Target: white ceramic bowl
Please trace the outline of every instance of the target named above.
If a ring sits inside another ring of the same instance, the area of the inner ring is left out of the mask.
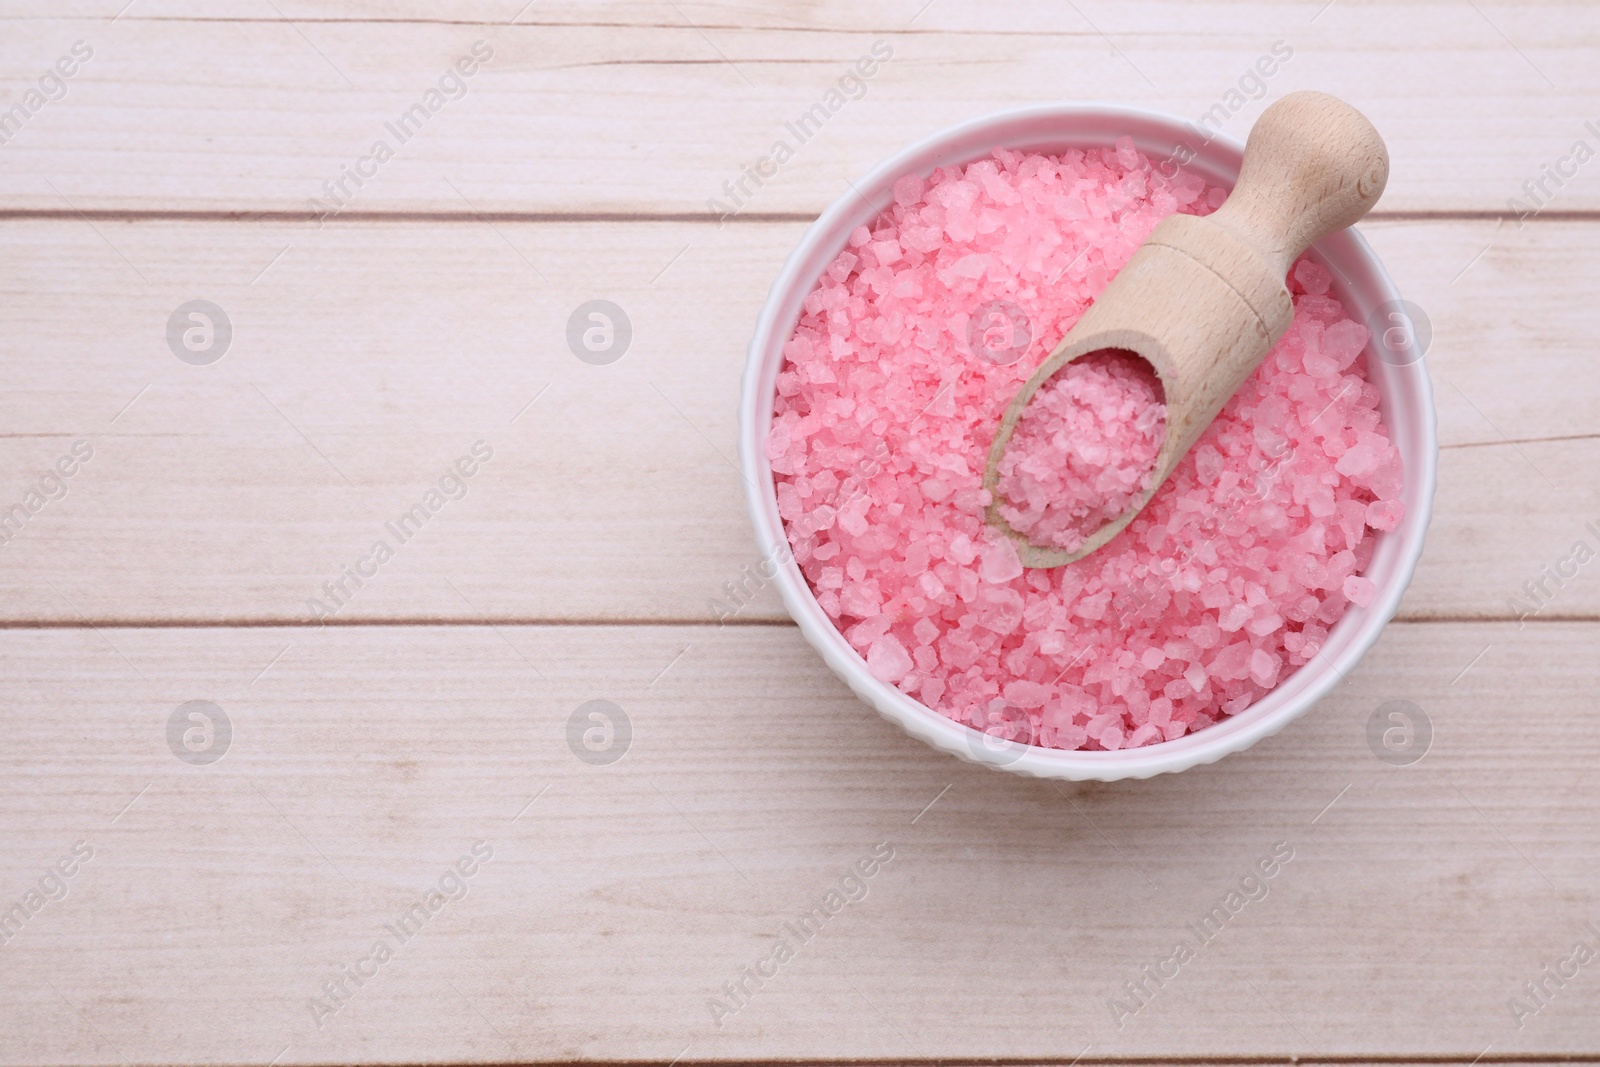
[[[740,410],[740,450],[758,546],[787,607],[806,638],[859,697],[914,736],[955,755],[1017,773],[1050,778],[1112,780],[1182,770],[1243,749],[1305,712],[1351,671],[1394,613],[1420,554],[1435,487],[1437,450],[1433,398],[1420,353],[1405,329],[1388,330],[1382,359],[1371,342],[1367,351],[1368,373],[1382,393],[1381,408],[1389,431],[1403,458],[1405,518],[1397,529],[1382,533],[1366,574],[1377,586],[1376,600],[1366,609],[1351,607],[1330,633],[1321,654],[1248,709],[1194,734],[1136,749],[1109,752],[1063,751],[996,740],[945,717],[875,677],[821,609],[791,554],[777,507],[774,478],[763,447],[772,417],[776,378],[806,295],[857,226],[868,222],[892,201],[892,183],[900,176],[982,158],[998,147],[1056,153],[1068,147],[1106,146],[1125,135],[1154,160],[1176,159],[1211,183],[1231,188],[1237,177],[1243,146],[1222,136],[1203,144],[1192,127],[1171,117],[1139,109],[1093,105],[1054,105],[1002,112],[943,131],[913,145],[881,164],[823,212],[785,263],[760,314],[749,349]],[[1373,324],[1400,295],[1366,242],[1352,230],[1319,241],[1314,251],[1334,275],[1334,290],[1357,320]]]

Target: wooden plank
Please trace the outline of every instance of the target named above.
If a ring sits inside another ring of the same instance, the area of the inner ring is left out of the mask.
[[[746,211],[815,213],[891,150],[942,127],[999,109],[1059,99],[1129,102],[1196,120],[1211,111],[1227,133],[1240,138],[1268,99],[1300,87],[1344,94],[1369,114],[1389,141],[1395,164],[1384,211],[1503,211],[1581,138],[1595,148],[1600,135],[1589,131],[1600,75],[1591,61],[1600,23],[1566,4],[1357,3],[1284,5],[1156,1],[1115,5],[960,4],[899,0],[889,6],[791,2],[771,5],[605,3],[554,11],[513,0],[455,6],[446,17],[421,4],[257,5],[141,2],[112,20],[117,2],[9,4],[2,109],[8,109],[80,39],[95,52],[58,101],[42,105],[3,148],[0,207],[14,209],[301,211],[384,138],[395,153],[356,194],[349,211],[708,212],[707,203],[786,136],[795,155],[749,199]],[[405,143],[385,130],[481,38],[495,58]],[[810,138],[798,139],[784,127],[826,95],[879,40],[894,56]],[[1600,209],[1600,185],[1583,173],[1547,187],[1550,211]],[[1294,54],[1258,91],[1245,77],[1280,39]]]
[[[855,700],[789,627],[600,627],[22,630],[0,634],[5,750],[0,759],[0,900],[8,907],[80,840],[94,856],[0,947],[0,1063],[277,1063],[841,1058],[1197,1056],[1536,1056],[1593,1052],[1600,987],[1590,964],[1518,1030],[1508,1002],[1600,921],[1600,784],[1592,687],[1600,624],[1539,624],[1507,646],[1493,624],[1396,624],[1336,694],[1281,734],[1219,764],[1149,781],[1061,787],[963,764],[902,735]],[[707,1001],[754,964],[876,844],[895,854],[741,1009],[714,1023]],[[1380,762],[1366,740],[1372,712],[1389,700],[1413,701],[1432,724],[1431,749],[1411,766]],[[176,759],[167,739],[172,713],[189,700],[214,701],[233,726],[225,756],[206,766]],[[607,766],[580,761],[568,743],[568,719],[594,699],[614,701],[632,722],[626,755]],[[481,838],[494,856],[406,942],[385,929]],[[1266,887],[1203,946],[1188,928],[1279,843],[1294,851]],[[1119,1030],[1107,1003],[1185,937],[1197,951]],[[386,938],[394,956],[317,1027],[309,1001]]]
[[[1,551],[0,616],[8,620],[310,620],[307,602],[384,537],[396,554],[337,614],[337,619],[711,619],[710,601],[755,562],[734,455],[734,415],[745,344],[768,285],[803,226],[721,227],[694,224],[294,225],[9,221],[0,269],[0,334],[13,359],[0,407],[1,505],[16,503],[81,438],[96,454]],[[1456,222],[1372,225],[1369,232],[1406,293],[1428,310],[1444,448],[1438,508],[1423,566],[1403,610],[1413,617],[1508,617],[1508,602],[1600,519],[1600,490],[1591,476],[1600,446],[1600,386],[1591,371],[1595,311],[1581,288],[1600,266],[1590,224],[1544,223],[1521,230]],[[176,359],[165,336],[173,309],[196,297],[216,301],[231,319],[234,340],[218,363],[193,367]],[[634,326],[630,350],[608,367],[582,363],[565,342],[567,318],[594,297],[618,302]],[[481,440],[495,451],[465,491],[404,546],[385,531]],[[1586,571],[1547,608],[1560,616],[1600,615],[1600,587]],[[749,618],[784,617],[769,589],[746,610]]]

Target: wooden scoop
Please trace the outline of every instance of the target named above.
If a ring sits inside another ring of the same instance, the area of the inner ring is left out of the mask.
[[[1027,567],[1054,567],[1074,562],[1105,544],[1130,523],[1290,325],[1294,309],[1284,280],[1291,265],[1313,242],[1362,218],[1380,197],[1388,176],[1388,155],[1382,139],[1364,115],[1330,94],[1304,91],[1289,94],[1267,108],[1249,133],[1238,182],[1223,206],[1209,216],[1173,215],[1163,220],[1008,405],[989,453],[983,484],[992,497],[986,521],[1016,541],[1021,562]],[[1037,390],[1077,357],[1108,349],[1128,350],[1150,363],[1163,387],[1167,409],[1166,437],[1156,460],[1154,481],[1123,514],[1094,533],[1074,552],[1032,544],[1003,519],[997,487],[1000,461],[1025,408]]]

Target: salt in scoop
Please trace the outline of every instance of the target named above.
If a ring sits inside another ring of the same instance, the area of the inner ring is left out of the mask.
[[[1288,94],[1265,110],[1249,133],[1238,181],[1224,204],[1209,216],[1173,215],[1164,219],[1008,404],[990,450],[982,483],[992,496],[985,521],[1015,542],[1024,567],[1055,567],[1074,562],[1109,542],[1132,521],[1292,323],[1293,308],[1285,280],[1289,268],[1312,243],[1363,218],[1380,197],[1388,177],[1388,152],[1379,134],[1360,112],[1330,94],[1303,91]],[[1104,351],[1130,352],[1149,364],[1160,384],[1166,407],[1165,436],[1154,463],[1154,478],[1121,514],[1091,533],[1072,551],[1032,543],[1001,514],[1000,466],[1018,423],[1036,392],[1075,359]]]

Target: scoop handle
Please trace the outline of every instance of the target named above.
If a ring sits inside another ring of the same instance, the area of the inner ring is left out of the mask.
[[[1264,111],[1249,133],[1238,182],[1224,204],[1210,218],[1253,246],[1281,279],[1299,256],[1319,238],[1357,222],[1373,207],[1385,188],[1389,169],[1387,148],[1375,128],[1359,111],[1332,95],[1313,91],[1298,91],[1283,97]]]

